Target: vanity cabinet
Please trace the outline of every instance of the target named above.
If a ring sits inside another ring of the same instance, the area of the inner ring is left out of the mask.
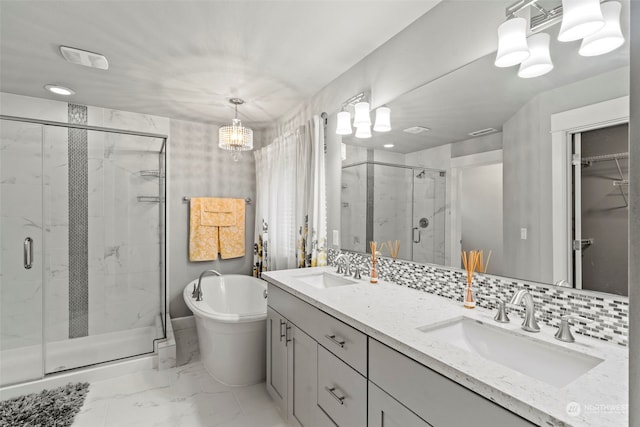
[[[369,393],[368,398],[368,427],[431,427],[430,425],[411,411],[397,401],[373,383],[369,381],[368,389]]]
[[[369,380],[428,423],[423,425],[444,426],[491,426],[530,427],[535,425],[528,421],[417,362],[389,347],[369,337]]]
[[[287,344],[285,339],[287,322],[286,319],[270,307],[267,307],[267,370],[266,386],[269,393],[280,410],[282,414],[286,414],[288,380],[287,371],[288,367],[287,362]]]
[[[281,414],[288,419],[291,425],[307,427],[316,425],[317,409],[317,342],[310,337],[279,313],[268,306],[267,313],[267,390],[280,410]]]
[[[290,425],[306,427],[365,427],[367,402],[366,366],[367,336],[316,308],[274,286],[268,285],[269,304],[267,310],[267,390]],[[347,362],[357,366],[358,371]],[[327,345],[332,351],[322,346]]]
[[[318,346],[318,404],[331,418],[338,426],[351,427],[366,427],[367,395],[367,383],[366,378],[321,346]]]
[[[502,426],[517,427],[534,425],[511,412],[408,357],[274,285],[268,284],[267,335],[267,390],[290,425],[308,427],[395,427]]]

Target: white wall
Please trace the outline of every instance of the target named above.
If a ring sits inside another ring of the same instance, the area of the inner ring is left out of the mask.
[[[462,250],[483,250],[485,264],[491,250],[491,255],[488,272],[493,275],[504,275],[503,266],[503,246],[502,177],[502,163],[460,169],[461,171],[460,177],[461,183],[461,212]]]
[[[218,148],[218,126],[175,120],[171,120],[170,149],[169,153],[170,167],[169,183],[170,197],[168,204],[171,226],[168,238],[169,245],[170,285],[170,312],[172,317],[183,317],[191,314],[183,301],[182,292],[187,283],[197,278],[202,271],[212,268],[224,273],[251,274],[252,269],[256,196],[255,191],[255,165],[253,152],[245,153],[238,162],[233,162],[229,153]],[[245,256],[240,258],[207,262],[188,262],[188,224],[189,206],[181,200],[183,196],[200,196],[246,198],[251,198],[254,203],[246,206],[245,231]]]

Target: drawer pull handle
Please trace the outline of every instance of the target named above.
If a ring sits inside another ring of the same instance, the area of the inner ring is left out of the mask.
[[[288,345],[287,343],[292,341],[291,337],[290,339],[289,336],[289,331],[291,330],[291,326],[287,325],[285,328],[285,346],[289,346]]]
[[[338,345],[343,349],[346,342],[344,339],[336,338],[336,335],[325,335],[325,337],[334,343]]]
[[[280,325],[280,342],[282,342],[282,340],[285,336],[286,332],[283,330],[283,326],[287,325],[285,324],[287,323],[282,320],[283,319],[279,319]]]
[[[339,395],[335,393],[336,389],[336,387],[328,388],[330,387],[325,387],[325,390],[335,399],[341,404],[339,405],[344,405],[344,400],[346,396],[339,396]]]
[[[32,238],[28,237],[24,239],[24,268],[26,269],[30,269],[32,268],[33,256],[33,242]]]

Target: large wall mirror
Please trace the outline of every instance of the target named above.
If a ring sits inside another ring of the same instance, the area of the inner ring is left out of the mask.
[[[622,1],[621,21],[626,44],[611,53],[590,58],[578,55],[579,42],[563,43],[557,41],[558,25],[548,28],[554,69],[544,76],[526,79],[517,76],[517,67],[501,68],[494,67],[495,54],[483,56],[386,104],[391,110],[392,131],[362,139],[345,135],[341,172],[340,241],[342,249],[367,253],[369,240],[401,242],[398,258],[460,268],[460,250],[478,249],[491,254],[488,274],[551,284],[566,280],[571,287],[627,295],[628,195],[628,118],[625,113],[596,117],[592,111],[608,111],[625,103],[628,111],[629,79],[629,1]],[[566,111],[583,109],[592,115],[580,125],[558,133],[553,122]],[[482,2],[469,2],[469,8],[482,7]]]

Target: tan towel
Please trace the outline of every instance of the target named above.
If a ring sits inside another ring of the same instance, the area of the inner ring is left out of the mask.
[[[219,238],[220,252],[222,259],[242,257],[245,255],[245,207],[246,203],[244,199],[226,199],[229,200],[232,206],[232,211],[235,218],[235,225],[226,227],[219,227]]]
[[[223,226],[227,227],[236,225],[236,219],[234,213],[235,206],[234,199],[222,198],[203,198],[201,201],[201,215],[200,224],[207,226]]]
[[[202,225],[201,217],[202,211],[202,205],[206,198],[192,198],[190,202],[190,217],[189,240],[189,261],[208,261],[217,259],[219,250],[219,238],[218,227]]]
[[[222,259],[241,257],[245,256],[245,201],[241,199],[199,198],[192,198],[190,204],[189,261],[205,261],[216,260],[220,252]],[[206,224],[231,224],[215,226]]]

